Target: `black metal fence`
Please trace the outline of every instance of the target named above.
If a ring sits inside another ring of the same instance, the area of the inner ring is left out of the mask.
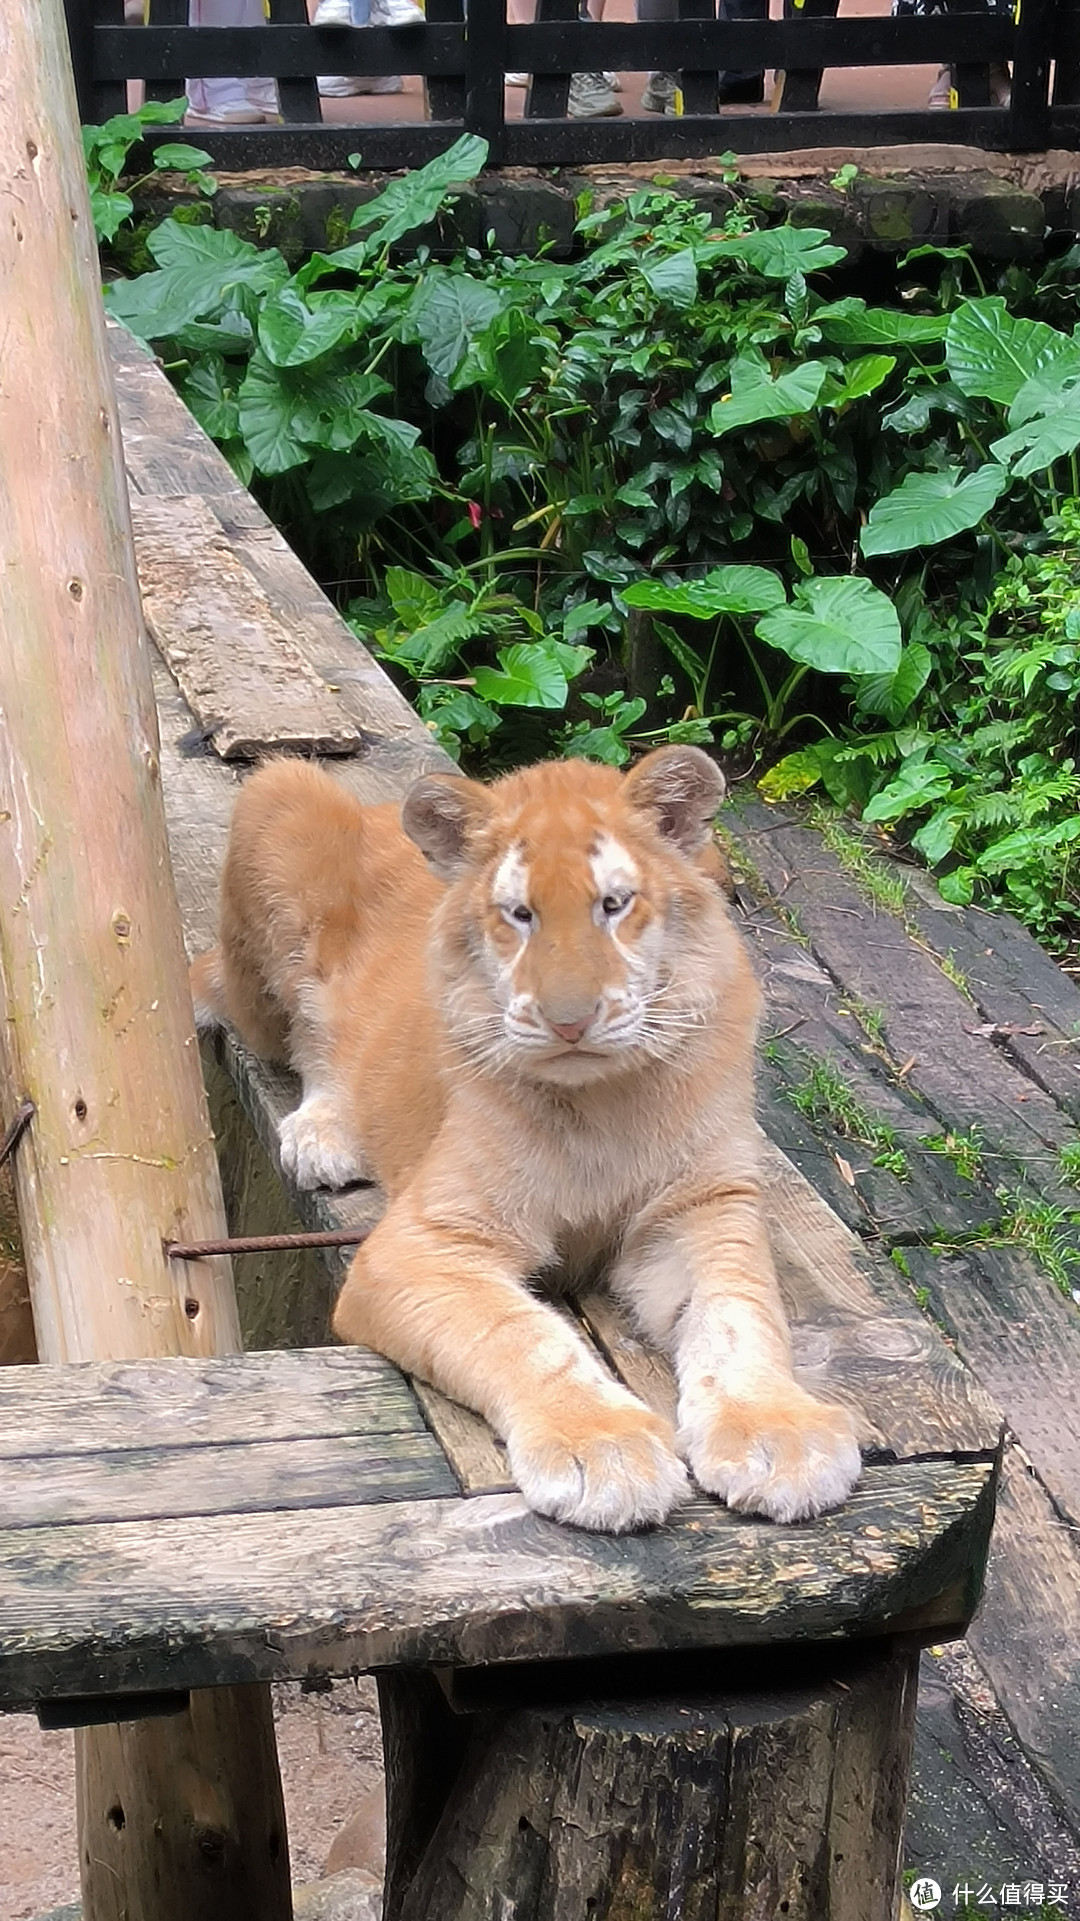
[[[124,109],[128,79],[144,80],[149,98],[170,99],[183,92],[185,75],[267,77],[278,81],[283,125],[199,130],[198,140],[220,167],[236,170],[284,167],[341,168],[359,148],[365,168],[418,165],[445,149],[465,129],[488,139],[492,165],[566,165],[784,150],[946,140],[1002,152],[1080,147],[1080,0],[1017,0],[1011,13],[970,0],[935,0],[947,10],[918,16],[837,18],[839,0],[784,0],[785,18],[753,22],[717,19],[716,0],[677,0],[679,18],[668,23],[595,22],[579,17],[579,0],[537,0],[535,25],[508,25],[505,0],[426,0],[426,21],[411,28],[312,28],[304,0],[269,0],[269,22],[258,28],[190,28],[187,0],[150,0],[149,24],[124,24],[123,0],[66,0],[82,118],[96,122]],[[823,69],[916,65],[952,65],[959,106],[950,111],[820,112],[817,103]],[[567,118],[570,75],[599,69],[680,71],[683,112],[678,116],[585,120]],[[422,123],[329,125],[323,122],[314,75],[325,72],[378,76],[398,73],[423,75],[429,118]],[[721,71],[776,70],[775,111],[754,115],[717,107]],[[522,120],[505,117],[504,75],[517,69],[533,75]],[[991,106],[987,68],[1005,60],[1012,68],[1011,105]]]

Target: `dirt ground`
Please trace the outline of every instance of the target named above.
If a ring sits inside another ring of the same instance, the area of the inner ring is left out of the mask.
[[[328,1694],[302,1695],[298,1687],[275,1688],[275,1717],[285,1796],[294,1884],[302,1884],[347,1867],[380,1868],[379,1803],[382,1775],[381,1742],[374,1684],[339,1682]],[[79,1898],[74,1808],[73,1736],[69,1733],[41,1733],[33,1716],[0,1716],[0,1921],[24,1921]]]

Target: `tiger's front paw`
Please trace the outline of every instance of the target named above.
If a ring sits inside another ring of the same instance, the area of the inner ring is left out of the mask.
[[[342,1122],[337,1104],[323,1096],[315,1096],[304,1101],[299,1108],[282,1120],[278,1128],[282,1171],[302,1190],[320,1187],[339,1188],[356,1181],[372,1179],[371,1170],[353,1136]]]
[[[533,1415],[511,1429],[507,1442],[511,1469],[525,1499],[538,1512],[573,1525],[602,1532],[621,1533],[659,1524],[691,1493],[685,1469],[676,1453],[671,1427],[622,1390],[592,1398],[580,1394],[573,1409]]]
[[[853,1416],[843,1407],[819,1402],[792,1382],[762,1401],[719,1400],[707,1413],[698,1407],[682,1427],[680,1440],[698,1483],[733,1509],[787,1523],[814,1516],[842,1504],[859,1478],[861,1463]]]

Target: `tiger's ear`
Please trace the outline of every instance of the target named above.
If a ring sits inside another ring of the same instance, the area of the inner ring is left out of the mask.
[[[625,777],[626,797],[632,806],[649,815],[656,829],[686,855],[696,854],[708,841],[712,821],[726,793],[726,782],[718,766],[700,749],[692,746],[670,745],[655,750],[644,757]]]
[[[476,782],[457,776],[429,775],[419,780],[409,791],[402,806],[402,823],[405,833],[416,844],[435,873],[445,880],[457,879],[472,864],[476,856],[476,837],[491,815],[491,803],[487,790]]]

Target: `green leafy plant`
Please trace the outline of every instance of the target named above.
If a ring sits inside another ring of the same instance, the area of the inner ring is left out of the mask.
[[[187,186],[210,198],[216,192],[217,182],[206,169],[212,164],[209,153],[183,142],[162,143],[153,150],[151,171],[121,184],[132,148],[141,141],[147,128],[181,122],[187,109],[186,97],[169,102],[148,102],[134,112],[117,115],[100,125],[83,127],[82,134],[93,218],[98,242],[112,242],[122,226],[130,220],[134,211],[133,193],[156,173],[179,173]]]

